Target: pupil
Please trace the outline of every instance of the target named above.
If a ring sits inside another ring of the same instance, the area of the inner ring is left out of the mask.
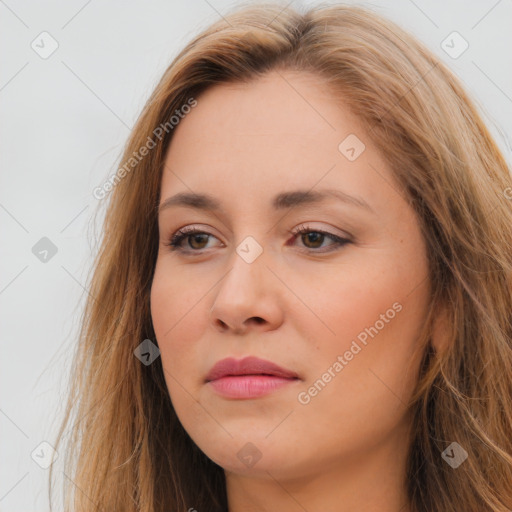
[[[319,240],[321,245],[322,238],[324,235],[320,233],[314,232],[312,232],[307,234],[302,238],[306,237],[313,238],[313,240],[312,242],[316,248],[315,242],[316,244]]]
[[[195,242],[202,237],[204,238],[204,237],[208,235],[204,234],[197,234],[192,236],[192,240],[193,242],[191,243],[192,247],[196,248],[198,248],[194,246],[194,244]],[[201,243],[199,240],[199,244]],[[201,248],[200,246],[199,248]],[[203,241],[204,243],[204,240]]]

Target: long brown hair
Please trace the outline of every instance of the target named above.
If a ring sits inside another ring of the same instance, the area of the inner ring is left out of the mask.
[[[224,471],[197,448],[181,425],[173,409],[164,378],[161,358],[146,366],[133,353],[146,338],[157,344],[150,315],[149,296],[158,248],[157,209],[165,154],[173,133],[172,115],[196,100],[200,106],[200,93],[216,83],[250,81],[271,70],[294,70],[313,73],[358,116],[389,165],[418,216],[427,247],[432,294],[429,313],[425,322],[425,345],[422,367],[412,402],[414,421],[406,478],[411,508],[414,512],[483,511],[504,512],[512,508],[512,183],[506,162],[460,82],[437,57],[397,25],[362,7],[317,5],[303,12],[276,4],[251,4],[238,7],[192,40],[172,61],[141,113],[123,152],[123,168],[102,191],[108,191],[108,203],[100,248],[94,264],[73,370],[65,416],[55,446],[66,439],[65,510],[80,512],[96,509],[107,511],[227,511]],[[445,350],[435,350],[432,341],[432,323],[443,307],[447,320],[444,325]],[[455,470],[441,456],[454,441],[464,449],[468,458]]]

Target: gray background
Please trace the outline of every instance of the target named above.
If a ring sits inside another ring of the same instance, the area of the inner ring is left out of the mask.
[[[49,510],[46,486],[48,470],[40,467],[31,457],[34,448],[43,461],[49,450],[40,442],[53,440],[64,401],[71,354],[76,342],[77,328],[86,293],[85,286],[102,217],[101,209],[95,222],[92,216],[101,204],[91,192],[116,170],[122,147],[149,94],[173,56],[199,30],[220,18],[235,2],[208,0],[126,2],[114,1],[21,2],[0,0],[0,86],[1,168],[0,213],[1,230],[0,319],[2,351],[0,374],[0,512]],[[403,26],[424,42],[455,71],[479,105],[485,120],[510,164],[511,160],[512,106],[512,0],[435,0],[401,0],[373,2],[346,2],[369,6]],[[468,50],[454,60],[439,45],[455,30],[470,44]],[[45,60],[31,47],[32,42],[49,49],[49,40],[42,44],[38,35],[47,30],[60,46]],[[31,250],[42,237],[48,237],[58,250],[43,263]],[[58,480],[66,479],[59,468]]]

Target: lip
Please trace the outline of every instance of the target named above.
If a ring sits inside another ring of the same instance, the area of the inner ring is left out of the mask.
[[[228,358],[218,361],[211,369],[206,378],[207,382],[216,380],[228,376],[253,375],[270,375],[275,377],[290,378],[298,378],[298,375],[294,372],[281,367],[270,361],[264,360],[253,356],[249,356],[239,360],[232,358]]]
[[[219,394],[229,398],[254,398],[266,395],[299,380],[298,375],[293,371],[283,368],[272,362],[251,356],[238,360],[230,358],[223,359],[214,365],[206,377],[205,382],[209,385]]]

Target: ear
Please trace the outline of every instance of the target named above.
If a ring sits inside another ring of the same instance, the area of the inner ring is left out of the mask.
[[[432,344],[437,353],[440,354],[444,353],[449,348],[451,329],[451,325],[449,319],[450,318],[448,306],[443,302],[437,309],[432,325]]]

